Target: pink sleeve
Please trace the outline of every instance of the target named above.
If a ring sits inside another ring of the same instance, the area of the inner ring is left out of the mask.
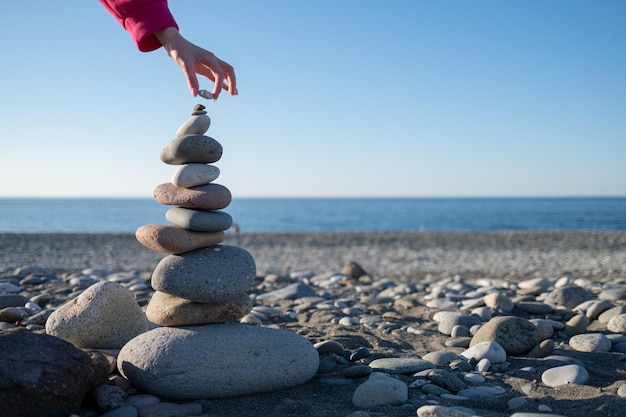
[[[178,27],[168,7],[167,0],[99,0],[102,5],[109,11],[128,32],[136,44],[137,48],[143,52],[147,52],[155,50],[162,46],[153,33],[167,27]]]

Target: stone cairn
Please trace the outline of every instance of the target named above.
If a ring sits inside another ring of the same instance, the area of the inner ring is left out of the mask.
[[[155,187],[154,196],[159,203],[174,206],[164,216],[172,225],[143,225],[135,232],[139,242],[150,249],[169,254],[160,261],[153,272],[152,285],[155,291],[146,309],[147,320],[159,326],[132,339],[121,350],[118,357],[118,369],[136,388],[165,398],[182,399],[215,398],[271,391],[301,384],[315,376],[319,363],[317,351],[307,339],[287,330],[259,327],[238,322],[251,310],[252,304],[247,291],[254,283],[256,268],[253,257],[242,248],[222,244],[225,232],[232,224],[232,217],[221,210],[231,203],[231,193],[227,188],[213,182],[219,175],[219,169],[212,164],[222,157],[222,146],[217,140],[204,135],[212,123],[203,105],[196,105],[191,116],[176,132],[177,137],[162,150],[160,157],[165,164],[178,165],[171,182]]]

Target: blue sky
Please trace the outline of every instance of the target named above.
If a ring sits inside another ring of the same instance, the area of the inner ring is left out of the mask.
[[[626,1],[537,0],[509,1],[238,0],[224,1],[174,0],[169,3],[184,36],[235,66],[240,96],[233,98],[224,93],[216,103],[190,96],[182,73],[162,50],[141,54],[118,23],[94,0],[69,0],[61,4],[41,0],[25,6],[22,2],[2,2],[3,57],[0,72],[1,109],[0,114],[0,196],[113,196],[151,197],[154,186],[169,181],[175,167],[162,164],[158,155],[197,102],[205,104],[213,123],[208,133],[224,147],[219,180],[237,197],[312,196],[352,197],[357,196],[626,196]],[[212,90],[210,82],[201,80],[201,87]]]

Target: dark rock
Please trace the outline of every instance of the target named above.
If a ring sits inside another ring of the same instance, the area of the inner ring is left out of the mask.
[[[3,406],[2,414],[14,417],[47,417],[67,415],[80,406],[86,393],[106,379],[107,369],[93,362],[89,355],[71,344],[58,338],[21,329],[0,331],[0,402]]]
[[[586,301],[591,300],[594,298],[590,291],[584,288],[576,286],[566,286],[554,290],[547,295],[544,301],[544,303],[554,308],[562,306],[571,309]]]
[[[344,264],[341,271],[341,274],[345,275],[353,279],[359,279],[362,275],[367,275],[367,272],[357,263],[353,261],[349,261]]]

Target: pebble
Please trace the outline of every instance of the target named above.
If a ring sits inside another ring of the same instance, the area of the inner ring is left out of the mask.
[[[449,407],[436,405],[425,405],[417,408],[417,416],[420,417],[472,417],[476,416],[476,413],[470,410],[468,411],[458,409],[453,407]]]
[[[435,365],[441,366],[445,366],[449,365],[452,361],[457,359],[458,355],[454,352],[450,351],[437,351],[433,352],[430,352],[422,356],[422,359],[430,362]]]
[[[152,285],[155,290],[200,303],[212,303],[235,298],[250,288],[254,282],[256,275],[256,269],[253,257],[245,250],[236,246],[224,245],[200,249],[177,255],[168,255],[159,262],[152,275]]]
[[[623,306],[618,306],[607,310],[600,314],[597,319],[599,323],[607,324],[610,320],[612,317],[623,314],[626,314],[626,305],[621,305]]]
[[[526,405],[528,401],[523,397],[514,397],[507,402],[507,405],[508,409],[513,410],[515,409],[520,408]]]
[[[573,309],[582,302],[590,300],[594,298],[592,294],[587,289],[577,286],[566,286],[557,288],[548,294],[544,300],[544,302],[554,308],[561,307],[565,307],[569,309]]]
[[[568,336],[572,336],[580,334],[585,332],[591,320],[584,314],[579,314],[574,316],[569,320],[565,323],[564,333],[568,335]]]
[[[541,377],[543,383],[551,387],[556,387],[567,384],[583,384],[589,379],[589,375],[586,369],[579,365],[572,364],[570,365],[558,366],[544,371]]]
[[[193,115],[188,119],[177,129],[176,134],[177,137],[180,137],[188,135],[202,135],[207,132],[209,128],[211,123],[211,119],[205,112],[201,112],[201,113]]]
[[[299,282],[297,283],[291,284],[276,290],[267,292],[256,297],[257,299],[272,302],[282,300],[288,300],[301,299],[307,297],[312,297],[316,296],[315,290],[310,285]]]
[[[50,315],[46,323],[46,333],[67,341],[78,347],[87,348],[119,349],[128,341],[147,330],[147,326],[144,314],[131,293],[123,286],[114,282],[104,281],[91,286],[75,299],[61,306]]]
[[[173,254],[177,254],[216,245],[224,241],[224,233],[220,230],[213,232],[201,232],[189,230],[182,228],[156,224],[142,225],[136,230],[135,235],[138,241],[149,249],[160,252]]]
[[[516,316],[499,316],[493,318],[482,326],[474,335],[470,344],[470,347],[478,343],[486,341],[495,341],[506,351],[507,355],[522,355],[528,352],[540,342],[539,332],[535,326],[527,320]]]
[[[611,317],[607,324],[607,330],[611,331],[615,333],[626,333],[626,314],[621,314]]]
[[[480,342],[472,346],[468,349],[462,352],[459,356],[467,360],[471,360],[480,361],[484,359],[488,359],[492,363],[496,364],[506,362],[507,354],[503,347],[498,343],[494,341],[486,341],[484,342]]]
[[[617,391],[617,395],[623,398],[626,398],[626,384],[621,384]]]
[[[219,184],[213,183],[201,185],[191,188],[179,187],[171,183],[163,183],[154,188],[153,194],[156,201],[162,204],[176,206],[184,208],[210,211],[213,210],[220,210],[225,208],[231,203],[232,197],[231,193],[229,189]]]
[[[206,90],[199,90],[198,93],[198,95],[205,99],[209,100],[213,99],[213,94],[210,92]]]
[[[484,300],[486,306],[492,309],[498,309],[504,312],[510,312],[514,309],[515,305],[508,295],[502,292],[496,292],[484,296],[483,300]]]
[[[219,168],[213,165],[201,164],[185,164],[176,169],[172,177],[171,182],[176,186],[190,188],[211,183],[219,177],[220,173]]]
[[[196,134],[194,135],[188,135],[177,138],[172,141],[161,151],[160,155],[161,161],[167,164],[174,165],[180,165],[192,163],[196,163],[207,164],[219,161],[222,155],[223,150],[221,144],[211,137]]]
[[[466,382],[459,378],[456,373],[440,369],[435,369],[428,374],[428,379],[432,382],[445,389],[452,392],[456,392],[460,390],[466,386]]]
[[[236,396],[284,389],[305,383],[313,377],[318,370],[319,356],[312,344],[305,338],[291,331],[240,324],[213,324],[187,327],[159,327],[139,335],[124,346],[119,353],[117,363],[119,371],[137,388],[146,393],[165,398],[190,399]]]
[[[357,387],[353,394],[352,402],[355,407],[362,408],[370,408],[385,405],[396,405],[404,403],[408,400],[408,386],[402,381],[380,372],[373,372],[366,381]]]
[[[426,369],[432,369],[436,367],[429,361],[418,358],[380,358],[369,363],[369,366],[377,372],[385,372],[395,374],[410,374],[422,371]]]
[[[579,334],[571,337],[568,343],[575,350],[583,352],[607,352],[611,350],[612,344],[610,340],[603,334],[599,333],[587,333],[583,334]]]
[[[233,220],[229,214],[223,211],[214,211],[194,210],[180,207],[176,207],[167,211],[165,216],[167,220],[177,227],[189,230],[195,232],[220,232],[226,230],[232,226]]]
[[[525,301],[523,302],[519,302],[515,303],[515,308],[530,314],[539,315],[543,315],[551,313],[553,310],[551,306],[541,302]]]

